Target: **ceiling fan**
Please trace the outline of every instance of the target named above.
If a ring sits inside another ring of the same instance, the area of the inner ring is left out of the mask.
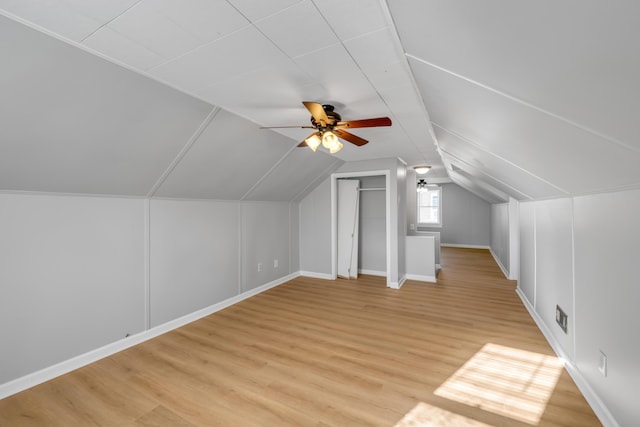
[[[307,146],[315,152],[321,144],[332,154],[336,153],[342,149],[343,145],[339,140],[340,138],[358,146],[366,145],[368,141],[345,130],[345,129],[370,127],[391,126],[391,119],[387,117],[383,117],[350,121],[342,121],[341,116],[335,111],[333,105],[304,101],[303,104],[311,114],[311,126],[286,126],[262,127],[262,129],[285,128],[306,128],[315,129],[316,131],[310,135],[302,142],[297,146],[302,147]]]

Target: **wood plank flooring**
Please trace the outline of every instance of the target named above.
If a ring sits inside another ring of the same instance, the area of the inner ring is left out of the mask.
[[[557,366],[553,353],[515,293],[515,283],[505,279],[487,250],[442,248],[442,270],[437,284],[409,281],[399,290],[386,289],[383,277],[363,276],[358,280],[326,281],[301,277],[186,326],[38,386],[0,401],[0,426],[420,426],[596,426],[601,425],[566,372]]]

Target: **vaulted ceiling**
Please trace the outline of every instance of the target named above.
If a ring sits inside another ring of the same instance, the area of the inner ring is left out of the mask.
[[[0,0],[0,191],[34,191],[244,200],[297,200],[345,161],[398,157],[410,165],[433,164],[429,178],[450,179],[491,202],[540,199],[640,187],[640,144],[634,126],[640,117],[638,76],[640,72],[640,5],[636,2],[587,0],[519,2],[504,0],[387,0],[270,0]],[[310,133],[308,129],[264,130],[259,126],[308,125],[309,115],[301,100],[333,104],[345,120],[387,116],[394,122],[392,127],[357,129],[352,132],[371,141],[360,149],[348,143],[336,156],[295,146]]]

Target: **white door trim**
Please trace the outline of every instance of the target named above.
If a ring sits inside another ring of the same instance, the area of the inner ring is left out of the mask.
[[[391,222],[390,178],[391,170],[374,170],[370,171],[349,172],[337,173],[331,174],[331,246],[332,280],[337,279],[337,179],[342,178],[349,178],[371,176],[385,176],[386,222],[386,266],[387,286],[390,286],[391,270]]]

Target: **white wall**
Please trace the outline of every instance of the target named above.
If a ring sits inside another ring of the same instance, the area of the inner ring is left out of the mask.
[[[640,191],[619,192],[520,204],[520,277],[518,285],[520,293],[555,350],[567,359],[567,366],[589,402],[606,425],[632,426],[640,419],[640,408],[637,404],[637,387],[640,382],[638,359],[640,355],[640,318],[637,314],[640,295],[638,284],[638,256],[637,243],[640,239]],[[568,315],[568,334],[564,334],[555,321],[555,304],[559,304]],[[597,370],[601,350],[608,356],[608,372],[606,378]]]
[[[508,276],[508,268],[510,259],[509,242],[509,206],[507,202],[502,204],[495,204],[491,205],[491,235],[490,246],[493,254],[506,276]]]
[[[518,276],[520,259],[519,236],[519,202],[511,197],[507,203],[497,204],[491,205],[491,240],[490,249],[493,256],[507,278],[511,280],[517,280]]]
[[[210,306],[290,275],[298,261],[291,251],[297,251],[298,205],[285,202],[239,202],[46,195],[0,194],[0,390],[15,390],[17,386],[4,387],[7,383],[121,340],[128,334],[132,335]],[[258,273],[254,263],[264,259],[264,270]],[[279,267],[273,268],[273,259],[279,259]]]
[[[436,231],[441,233],[441,242],[445,244],[452,244],[459,245],[489,247],[491,243],[491,205],[484,200],[454,183],[441,184],[442,192],[442,227],[419,227],[420,231]],[[417,212],[415,187],[412,179],[408,186],[407,209],[407,222],[415,225]],[[408,234],[415,234],[408,225]]]
[[[0,384],[47,367],[143,330],[145,326],[145,203],[143,199],[0,194],[0,374]]]
[[[576,197],[574,201],[575,265],[575,325],[576,343],[575,362],[579,370],[615,417],[621,426],[637,425],[640,418],[640,406],[638,402],[638,388],[640,384],[640,291],[638,269],[640,262],[638,246],[640,239],[640,191],[625,192]],[[608,371],[606,379],[597,369],[600,349],[608,356]]]
[[[331,277],[331,179],[327,178],[299,203],[300,267],[300,271],[327,277]]]
[[[239,207],[237,202],[165,200],[151,200],[150,211],[150,284],[150,302],[151,326],[153,327],[239,294]]]
[[[574,354],[573,341],[575,326],[575,321],[573,302],[573,270],[572,199],[556,199],[535,203],[535,230],[536,248],[535,252],[536,292],[536,310],[555,338],[561,345],[566,355],[572,358]],[[555,321],[556,311],[556,304],[568,315],[568,330],[566,334]]]
[[[519,226],[520,248],[520,272],[518,282],[518,287],[524,294],[534,308],[536,305],[536,290],[535,286],[536,280],[536,262],[535,215],[535,203],[521,203],[519,211]]]
[[[300,269],[300,211],[298,202],[289,202],[289,215],[290,221],[289,225],[290,249],[289,253],[290,257],[290,272],[298,272]]]
[[[241,291],[247,291],[275,280],[291,272],[290,263],[290,208],[288,203],[268,202],[242,202],[242,282]],[[262,266],[261,271],[257,271],[259,262]],[[276,268],[274,261],[278,260]]]

